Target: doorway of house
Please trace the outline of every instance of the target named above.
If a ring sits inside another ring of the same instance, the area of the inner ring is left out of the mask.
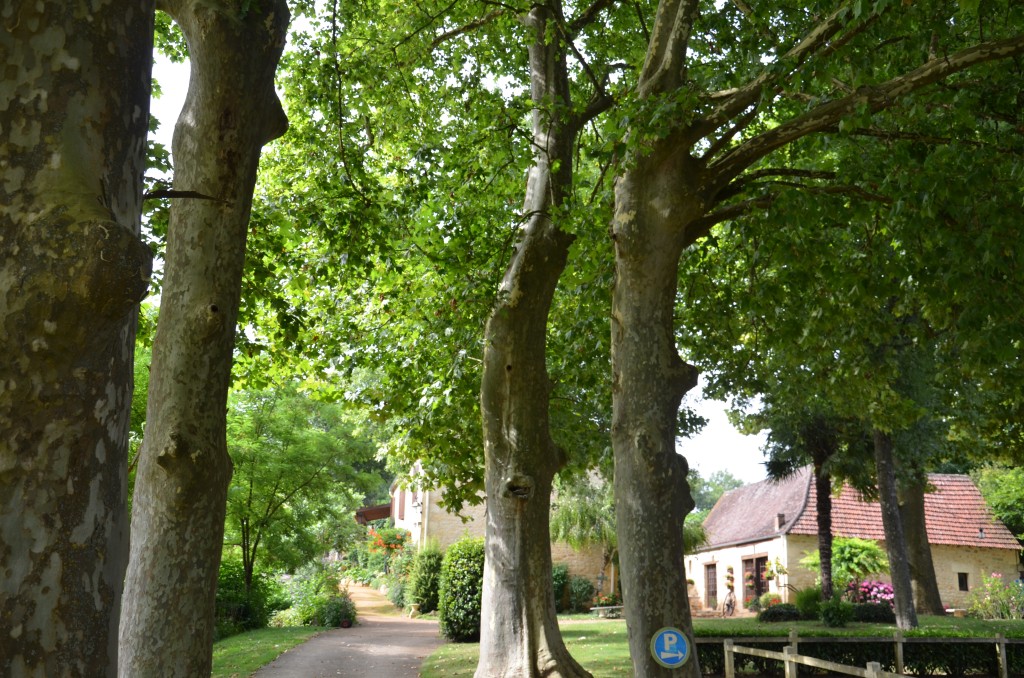
[[[707,609],[712,610],[717,608],[718,601],[717,580],[717,566],[715,563],[705,564],[705,599],[704,604]]]
[[[744,605],[757,598],[767,591],[767,582],[765,578],[765,574],[768,563],[767,555],[744,558],[742,562],[744,586]]]

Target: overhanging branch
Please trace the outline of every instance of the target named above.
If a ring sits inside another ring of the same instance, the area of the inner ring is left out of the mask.
[[[465,34],[483,26],[506,13],[506,9],[496,9],[482,17],[458,27],[445,32],[435,37],[430,46],[431,51],[447,41]]]
[[[575,36],[585,27],[593,23],[601,12],[615,4],[619,0],[596,0],[575,18],[568,23],[568,31],[570,35]]]
[[[843,117],[865,107],[871,114],[892,107],[902,97],[960,71],[982,63],[1008,58],[1024,53],[1024,34],[1012,38],[975,45],[947,57],[934,59],[907,73],[877,85],[860,87],[852,94],[824,103],[805,113],[746,141],[728,152],[709,168],[715,183],[723,185],[762,157],[795,140],[838,124]]]
[[[757,77],[741,87],[714,95],[720,97],[724,95],[724,101],[705,118],[694,124],[694,130],[700,136],[705,136],[757,102],[764,88],[774,82],[780,81],[801,65],[817,51],[827,47],[829,40],[841,30],[849,8],[844,4],[823,21],[814,27],[800,42],[785,53],[778,61],[783,62],[791,62],[792,66],[782,73],[773,73],[766,68]]]

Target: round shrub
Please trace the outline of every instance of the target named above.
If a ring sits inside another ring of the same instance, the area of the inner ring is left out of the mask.
[[[570,607],[573,612],[585,612],[589,610],[591,602],[596,592],[595,588],[592,582],[584,576],[574,575],[569,578],[570,600]]]
[[[757,616],[757,621],[769,623],[791,621],[799,621],[802,617],[800,612],[796,605],[788,603],[778,603],[764,609]]]
[[[250,589],[246,591],[243,564],[238,559],[228,558],[222,560],[219,570],[216,594],[216,619],[215,634],[218,639],[249,630],[266,627],[273,612],[288,606],[288,602],[275,578],[268,574],[257,572],[253,574]]]
[[[836,599],[821,603],[820,610],[820,614],[822,621],[826,626],[833,627],[841,627],[853,620],[853,604]]]
[[[317,611],[317,617],[314,622],[319,625],[330,627],[341,627],[344,622],[353,623],[356,618],[356,607],[347,590],[343,590],[327,597]]]
[[[455,642],[476,642],[480,636],[481,613],[484,561],[484,540],[468,538],[454,543],[447,549],[442,562],[439,590],[439,618],[440,630],[445,637]]]
[[[311,565],[303,568],[290,580],[289,587],[293,612],[288,615],[287,620],[297,620],[301,625],[338,626],[343,620],[355,621],[355,606],[346,590],[341,589],[337,567],[321,565]]]
[[[861,603],[853,605],[853,620],[858,622],[867,623],[873,623],[894,624],[896,621],[895,614],[891,606],[887,603]]]
[[[444,555],[437,546],[428,545],[416,553],[412,564],[406,597],[409,604],[419,604],[419,611],[424,614],[438,610],[438,595],[440,574]]]
[[[797,590],[795,597],[795,604],[804,620],[812,620],[819,619],[822,594],[820,587],[814,587]]]

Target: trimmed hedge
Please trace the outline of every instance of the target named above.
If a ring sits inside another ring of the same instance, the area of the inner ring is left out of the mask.
[[[438,547],[428,545],[417,552],[413,561],[406,594],[407,602],[419,604],[419,612],[425,614],[438,610],[439,580],[444,554]]]
[[[801,620],[802,616],[796,605],[788,603],[779,603],[770,606],[762,610],[757,617],[758,621],[764,623],[771,623],[789,621],[797,621]]]
[[[854,605],[853,610],[853,620],[857,622],[868,623],[896,624],[896,619],[895,614],[891,606],[885,603],[859,603]]]
[[[447,638],[455,642],[475,642],[479,640],[480,634],[484,560],[484,540],[468,538],[454,543],[448,547],[443,559],[440,576],[439,599],[439,621],[441,633]]]

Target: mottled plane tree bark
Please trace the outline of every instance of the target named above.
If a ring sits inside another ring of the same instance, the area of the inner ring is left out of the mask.
[[[159,5],[179,24],[187,42],[191,63],[191,77],[185,103],[175,128],[172,149],[175,167],[173,204],[168,231],[164,282],[152,361],[145,434],[136,479],[131,530],[131,553],[120,633],[120,675],[127,677],[210,675],[216,585],[224,528],[226,494],[232,468],[226,446],[226,407],[250,209],[262,145],[284,133],[287,122],[274,88],[274,75],[284,44],[290,14],[284,0],[254,2],[167,0]]]
[[[137,304],[146,293],[152,256],[139,237],[148,116],[154,8],[151,1],[71,3],[49,1],[5,3],[0,10],[0,61],[6,65],[0,89],[0,365],[0,675],[47,678],[112,676],[116,673],[118,616],[127,551],[126,472]]]
[[[545,365],[548,318],[556,288],[575,238],[558,224],[565,217],[573,189],[574,148],[580,128],[612,103],[597,87],[589,106],[574,112],[566,58],[569,36],[559,1],[535,5],[523,19],[530,32],[529,57],[531,86],[534,163],[530,170],[524,206],[525,222],[521,237],[501,283],[497,303],[486,326],[481,399],[485,457],[485,483],[487,502],[485,579],[482,614],[480,658],[476,678],[507,676],[590,676],[568,653],[558,627],[553,591],[549,520],[552,480],[566,462],[566,454],[552,439],[549,424],[550,396],[553,386]],[[594,20],[596,7],[579,21]]]

